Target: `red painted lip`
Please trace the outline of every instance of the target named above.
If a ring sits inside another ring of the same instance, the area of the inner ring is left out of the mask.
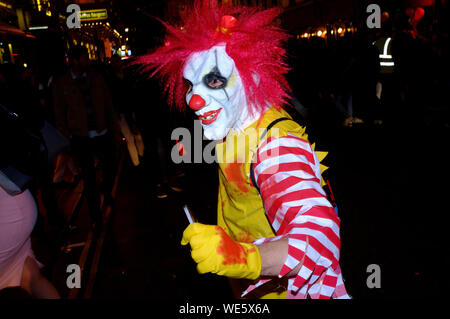
[[[201,124],[208,125],[214,122],[217,118],[222,109],[222,108],[219,109],[214,111],[210,111],[203,114],[203,115],[197,117],[201,120]],[[214,116],[210,119],[206,120],[207,117],[211,116],[212,115]]]

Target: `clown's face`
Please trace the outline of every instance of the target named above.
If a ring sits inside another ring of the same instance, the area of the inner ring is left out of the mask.
[[[186,95],[186,100],[190,108],[194,110],[202,124],[205,137],[211,140],[219,140],[225,137],[231,129],[239,127],[245,120],[248,116],[246,101],[243,84],[233,61],[227,54],[224,45],[219,45],[205,51],[194,53],[188,60],[183,72],[184,78],[189,81],[190,87]]]

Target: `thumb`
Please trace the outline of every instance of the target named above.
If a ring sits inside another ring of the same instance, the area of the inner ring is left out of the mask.
[[[181,245],[185,246],[185,244],[186,246],[189,242],[190,241],[183,236],[182,240],[181,241]]]
[[[190,239],[191,238],[189,238],[185,235],[186,231],[185,232],[184,230],[183,235],[181,242],[181,245],[185,246],[186,245],[189,243]]]

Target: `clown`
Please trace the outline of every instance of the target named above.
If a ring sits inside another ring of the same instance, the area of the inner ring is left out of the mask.
[[[286,33],[271,24],[279,13],[278,9],[262,10],[251,8],[216,5],[214,1],[196,2],[193,8],[186,12],[183,29],[165,24],[168,36],[165,45],[151,54],[141,57],[138,62],[161,78],[169,98],[169,103],[182,110],[186,104],[195,112],[201,122],[206,138],[217,141],[216,149],[219,165],[218,225],[190,224],[183,233],[182,245],[190,244],[192,257],[197,263],[199,273],[209,272],[229,277],[234,291],[241,297],[272,298],[348,298],[344,285],[339,264],[340,242],[339,228],[340,222],[323,189],[321,173],[325,167],[319,163],[325,154],[315,151],[309,143],[305,129],[294,122],[281,106],[287,104],[289,88],[284,76],[288,69],[283,61],[285,54],[282,44],[289,37]]]

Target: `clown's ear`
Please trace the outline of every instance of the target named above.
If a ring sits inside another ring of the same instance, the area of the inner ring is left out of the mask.
[[[252,72],[252,76],[253,80],[257,87],[258,85],[259,87],[260,78],[259,74],[255,72]]]

